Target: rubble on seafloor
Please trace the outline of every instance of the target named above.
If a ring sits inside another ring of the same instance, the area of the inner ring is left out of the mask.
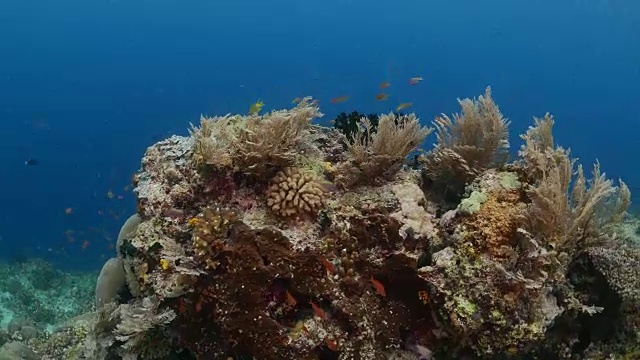
[[[349,139],[340,131],[311,124],[320,114],[316,104],[307,98],[291,109],[258,115],[203,118],[188,137],[173,136],[149,147],[134,178],[139,210],[124,225],[118,240],[118,254],[102,271],[96,290],[97,309],[85,334],[70,359],[510,359],[637,358],[640,326],[638,268],[640,250],[621,236],[630,196],[626,184],[608,181],[596,165],[590,180],[551,136],[552,117],[539,118],[523,137],[525,143],[516,162],[506,163],[508,121],[502,117],[488,90],[482,97],[461,101],[462,113],[451,118],[444,116],[434,122],[439,137],[434,149],[407,163],[406,159],[434,129],[421,126],[415,115],[382,114],[373,130],[368,118],[354,120]]]

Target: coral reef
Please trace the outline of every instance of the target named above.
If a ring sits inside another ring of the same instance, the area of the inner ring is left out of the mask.
[[[70,358],[57,355],[67,352],[61,343],[51,342],[60,330],[60,325],[72,320],[76,315],[84,313],[91,315],[93,300],[92,294],[97,275],[92,273],[69,273],[55,269],[52,264],[40,259],[32,259],[19,263],[0,264],[0,335],[0,359],[59,359]],[[80,337],[74,344],[77,350],[84,349],[84,337]]]
[[[6,264],[0,262],[0,328],[7,326],[12,334],[19,329],[15,327],[18,322],[31,324],[41,330],[55,326],[76,315],[89,310],[93,302],[92,295],[96,279],[96,274],[74,273],[63,272],[54,268],[52,264],[40,259],[30,259],[26,262]]]
[[[460,100],[463,114],[434,120],[439,138],[435,148],[410,167],[405,160],[431,132],[415,115],[381,114],[375,128],[370,118],[340,122],[345,133],[311,124],[320,113],[314,101],[306,99],[293,108],[260,115],[203,118],[200,127],[193,126],[189,137],[173,136],[148,148],[135,179],[139,213],[124,225],[118,244],[117,266],[122,266],[126,283],[107,290],[89,324],[56,335],[67,340],[66,349],[72,349],[76,359],[517,359],[529,358],[566,359],[638,355],[639,316],[638,249],[621,228],[629,203],[629,188],[607,180],[596,165],[590,180],[567,151],[554,145],[551,133],[553,118],[538,119],[524,136],[525,144],[514,162],[506,163],[508,122],[503,118],[488,91],[480,98]]]

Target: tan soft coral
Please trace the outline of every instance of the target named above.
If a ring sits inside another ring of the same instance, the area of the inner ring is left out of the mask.
[[[420,157],[425,176],[435,182],[456,193],[462,193],[466,184],[470,183],[483,171],[489,168],[501,166],[508,159],[508,127],[510,123],[501,113],[491,96],[491,88],[487,87],[484,94],[477,98],[458,100],[462,111],[451,118],[444,114],[433,121],[437,131],[437,142],[433,150]]]
[[[270,173],[271,169],[289,166],[304,153],[306,155],[314,149],[312,144],[314,137],[310,131],[312,119],[322,116],[315,102],[309,97],[304,99],[292,109],[273,111],[262,116],[252,115],[247,116],[237,115],[230,115],[208,118],[202,116],[200,127],[192,126],[190,133],[194,140],[194,147],[193,158],[196,164],[207,165],[219,170],[231,170],[262,176]]]
[[[521,171],[529,177],[530,184],[525,191],[530,202],[524,222],[523,228],[531,233],[541,243],[551,245],[561,251],[576,253],[584,246],[596,244],[609,239],[615,235],[613,230],[624,218],[630,205],[631,193],[629,188],[623,181],[619,181],[617,186],[601,172],[599,163],[595,162],[590,179],[585,176],[582,165],[576,165],[577,159],[571,158],[570,151],[554,145],[552,131],[555,119],[547,113],[543,119],[535,118],[535,123],[521,138],[526,141],[519,152]]]
[[[294,217],[304,215],[314,215],[325,206],[325,200],[329,190],[329,184],[324,180],[312,174],[304,174],[300,170],[293,168],[289,168],[279,172],[272,180],[267,195],[267,205],[273,212],[282,217]]]
[[[373,129],[373,123],[364,116],[358,124],[353,139],[347,141],[346,146],[348,161],[340,163],[336,168],[336,182],[345,187],[349,187],[358,184],[380,184],[392,179],[400,170],[407,156],[418,148],[433,130],[432,128],[421,126],[419,118],[415,114],[403,115],[397,115],[393,113],[380,115],[376,133]]]

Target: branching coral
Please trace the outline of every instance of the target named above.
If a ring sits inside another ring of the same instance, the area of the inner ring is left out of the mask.
[[[438,184],[443,184],[448,188],[456,192],[461,192],[466,184],[473,180],[480,172],[490,167],[496,166],[505,162],[508,156],[508,128],[509,122],[503,116],[491,96],[491,90],[488,86],[484,94],[475,99],[468,99],[458,100],[462,110],[461,114],[454,114],[453,119],[444,114],[433,121],[437,129],[437,142],[434,149],[420,158],[426,176]]]
[[[325,206],[325,199],[330,189],[330,184],[316,176],[302,173],[298,169],[288,168],[284,171],[280,171],[272,180],[267,195],[267,205],[273,212],[282,217],[291,217],[305,215],[314,215]]]
[[[363,117],[352,139],[347,142],[347,151],[349,155],[350,162],[341,165],[338,172],[342,172],[342,182],[348,184],[358,182],[375,182],[382,179],[388,180],[398,173],[406,157],[419,146],[423,143],[424,140],[434,129],[421,126],[419,120],[415,114],[403,115],[390,114],[380,115],[376,133],[373,129],[373,124],[369,118]]]
[[[208,118],[202,116],[200,129],[193,126],[190,131],[191,135],[195,140],[194,159],[197,163],[210,165],[219,169],[230,169],[253,174],[262,175],[271,168],[279,168],[289,166],[300,154],[300,150],[306,146],[312,139],[309,129],[311,121],[315,118],[322,116],[314,102],[309,98],[305,98],[292,109],[273,111],[263,116],[254,115],[244,116],[239,115]]]
[[[233,224],[237,219],[237,215],[234,211],[217,208],[207,208],[191,222],[195,225],[192,237],[194,249],[198,258],[204,263],[206,269],[216,269],[219,264],[218,256],[224,246],[224,240],[227,236],[230,229]]]

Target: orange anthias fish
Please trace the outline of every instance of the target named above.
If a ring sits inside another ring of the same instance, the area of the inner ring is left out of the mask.
[[[379,281],[374,278],[372,274],[369,279],[378,294],[384,297],[386,297],[386,291],[383,284]]]
[[[380,93],[376,95],[376,100],[379,101],[384,101],[388,100],[388,95],[383,93]]]
[[[336,274],[337,272],[334,264],[325,258],[321,256],[320,259],[327,271],[331,274]]]
[[[347,101],[349,98],[349,96],[339,96],[341,97],[336,97],[331,99],[330,102],[333,104],[341,103]]]
[[[396,111],[398,112],[404,109],[411,107],[414,104],[410,102],[406,103],[402,103],[397,106]]]
[[[327,315],[325,311],[316,304],[313,302],[311,301],[309,302],[312,307],[312,309],[314,313],[314,315],[322,319],[327,319],[328,316]]]
[[[85,240],[82,244],[81,248],[82,250],[83,251],[87,249],[89,245],[90,244],[88,240]]]
[[[382,82],[379,86],[380,89],[384,89],[390,86],[391,84],[388,82]]]
[[[327,335],[324,340],[328,348],[334,352],[338,350],[338,348],[337,343],[333,340]]]
[[[408,84],[414,86],[412,85],[416,85],[424,80],[423,79],[422,77],[413,77],[409,79]]]
[[[285,299],[288,305],[292,307],[295,307],[297,303],[296,299],[288,292],[290,291],[285,291]]]
[[[69,207],[65,209],[65,214],[69,215],[73,213],[73,208]]]

